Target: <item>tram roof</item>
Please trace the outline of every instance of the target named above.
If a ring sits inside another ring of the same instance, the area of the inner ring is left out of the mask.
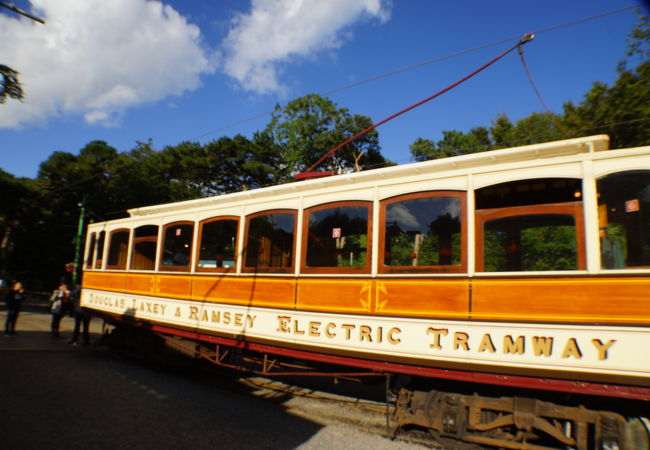
[[[347,183],[359,184],[378,180],[405,177],[412,175],[432,174],[441,175],[448,171],[466,170],[492,166],[496,164],[520,162],[562,157],[609,150],[609,135],[596,135],[591,136],[489,151],[401,165],[385,168],[288,183],[245,191],[172,203],[135,208],[127,210],[131,217],[137,217],[189,209],[200,208],[208,205],[244,201],[257,197],[292,193],[311,192],[316,189],[325,189]]]

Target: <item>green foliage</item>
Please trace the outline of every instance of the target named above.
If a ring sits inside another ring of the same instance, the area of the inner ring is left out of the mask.
[[[330,100],[315,94],[311,94],[292,101],[284,107],[276,106],[271,119],[264,132],[281,153],[285,176],[289,177],[307,169],[328,152],[351,137],[372,125],[371,119],[365,116],[351,115],[347,108],[339,108]],[[383,166],[387,162],[381,157],[377,130],[372,130],[342,148],[321,164],[320,170],[332,170],[339,173]]]
[[[6,102],[7,98],[11,98],[19,100],[23,100],[23,92],[22,87],[18,78],[19,73],[7,66],[0,64],[0,105]]]

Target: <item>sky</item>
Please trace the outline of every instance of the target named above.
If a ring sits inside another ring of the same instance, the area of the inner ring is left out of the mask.
[[[650,13],[649,4],[631,0],[548,0],[541,2],[514,0],[458,0],[445,2],[433,0],[158,0],[13,0],[16,6],[47,21],[44,25],[0,7],[0,62],[18,71],[26,98],[0,104],[0,168],[18,177],[36,178],[40,164],[58,150],[76,154],[88,143],[100,139],[122,152],[150,139],[157,150],[186,141],[206,143],[224,136],[250,136],[266,127],[273,108],[310,93],[322,94],[354,114],[367,115],[376,123],[448,86],[515,44],[524,33],[536,32],[534,40],[522,47],[531,73],[549,109],[560,114],[565,101],[580,102],[596,80],[610,85],[615,79],[617,64],[624,58],[626,39],[639,18],[632,7],[638,6]],[[513,121],[543,110],[515,51],[494,65],[444,95],[377,128],[383,155],[397,164],[410,163],[409,145],[419,137],[438,140],[445,130],[469,131],[472,127],[487,126],[503,112]]]

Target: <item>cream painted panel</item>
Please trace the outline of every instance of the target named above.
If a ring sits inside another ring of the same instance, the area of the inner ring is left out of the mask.
[[[516,169],[491,173],[484,173],[473,175],[475,189],[511,181],[538,178],[582,178],[582,168],[581,163],[577,162],[568,164],[540,166],[524,169]]]
[[[336,192],[316,193],[304,196],[304,209],[319,205],[333,202],[346,201],[372,201],[374,197],[372,188],[355,189],[341,190]]]
[[[259,212],[270,210],[281,209],[289,209],[298,210],[300,206],[300,198],[295,198],[288,200],[275,200],[268,198],[263,201],[256,201],[245,205],[243,213],[245,216]]]
[[[240,205],[232,205],[234,206],[226,207],[214,208],[205,210],[198,212],[196,216],[198,222],[202,221],[206,219],[215,218],[221,216],[241,216],[244,208]]]
[[[644,157],[615,158],[607,160],[600,160],[594,161],[594,167],[595,177],[598,178],[617,172],[635,170],[650,170],[650,155],[644,155]]]
[[[413,182],[404,182],[387,186],[383,186],[378,189],[378,193],[380,200],[381,200],[405,194],[426,191],[449,190],[467,191],[467,176],[457,176],[459,177],[424,180]]]

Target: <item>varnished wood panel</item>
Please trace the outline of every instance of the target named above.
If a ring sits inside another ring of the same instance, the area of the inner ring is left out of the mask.
[[[454,318],[467,318],[469,309],[469,283],[466,279],[452,280],[438,280],[412,279],[410,280],[377,280],[376,293],[376,312],[382,314],[394,314],[402,316],[424,316]]]
[[[196,300],[234,304],[250,305],[293,309],[295,304],[295,278],[269,278],[213,276],[194,277],[192,299]]]
[[[602,323],[633,323],[646,324],[650,323],[650,279],[626,278],[551,278],[547,279],[504,279],[476,280],[472,282],[472,306],[471,317],[478,319],[500,320]]]
[[[140,294],[147,295],[155,295],[154,289],[155,287],[156,275],[152,274],[128,274],[126,282],[126,288],[127,292]]]
[[[297,299],[297,309],[312,310],[369,313],[373,308],[373,289],[374,281],[367,279],[324,279],[302,279],[298,280]]]
[[[123,292],[126,288],[126,273],[96,272],[84,272],[82,287]]]
[[[154,289],[155,294],[160,296],[174,298],[191,299],[192,277],[188,275],[158,275],[156,278]]]

